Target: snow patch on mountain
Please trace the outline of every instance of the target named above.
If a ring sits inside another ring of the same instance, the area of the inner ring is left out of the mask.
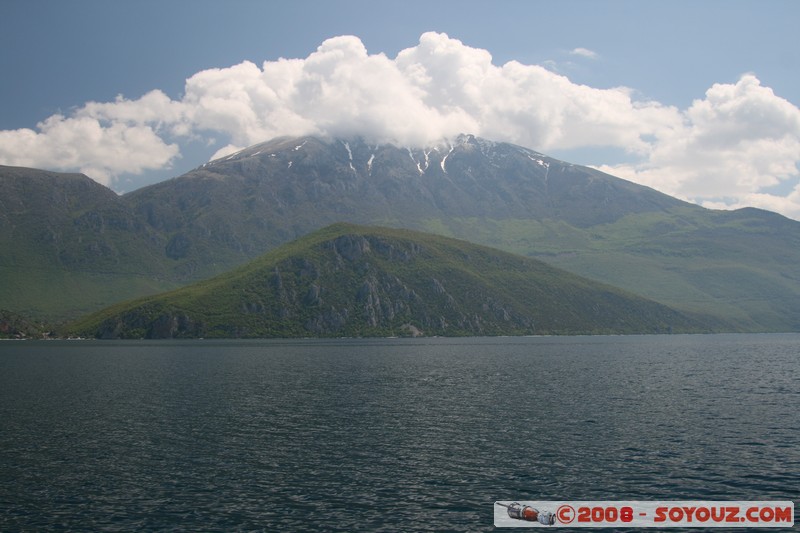
[[[351,170],[352,170],[354,174],[358,174],[353,164],[353,156],[351,148],[348,142],[342,141],[342,143],[346,149],[348,154],[349,162],[349,166]]]

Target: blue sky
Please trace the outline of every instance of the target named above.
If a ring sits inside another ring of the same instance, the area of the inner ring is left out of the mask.
[[[639,1],[359,1],[141,0],[128,2],[101,0],[4,0],[0,5],[0,164],[81,171],[121,192],[178,175],[211,158],[280,133],[366,134],[392,142],[427,142],[462,129],[491,138],[514,142],[573,162],[587,164],[710,207],[760,206],[800,219],[800,109],[800,48],[794,43],[800,3],[793,1]],[[398,125],[407,116],[417,122]]]

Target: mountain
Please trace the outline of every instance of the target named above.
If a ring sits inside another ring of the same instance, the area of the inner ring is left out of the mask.
[[[312,137],[275,139],[206,164],[178,178],[137,190],[125,196],[125,200],[151,227],[170,233],[176,256],[195,258],[199,265],[224,261],[218,251],[225,249],[224,256],[239,261],[337,220],[452,232],[471,220],[558,220],[572,227],[584,228],[611,223],[627,215],[691,206],[671,197],[588,168],[564,163],[524,148],[463,135],[452,142],[424,149],[413,149],[391,145],[370,145],[361,140],[324,140]]]
[[[538,258],[578,274],[624,288],[684,311],[716,315],[743,331],[800,331],[800,223],[762,210],[712,211],[589,168],[562,162],[526,148],[464,135],[450,142],[424,149],[369,144],[360,139],[326,140],[311,137],[274,139],[209,163],[178,178],[141,189],[123,197],[152,227],[168,232],[182,259],[200,271],[204,265],[214,265],[218,272],[322,226],[339,221],[415,229],[455,237]]]
[[[6,308],[33,314],[47,306],[49,295],[70,292],[51,313],[69,317],[138,295],[150,294],[225,272],[287,242],[335,222],[400,227],[454,237],[542,260],[588,278],[617,286],[685,312],[717,316],[736,331],[800,331],[800,223],[760,209],[715,212],[586,167],[565,163],[523,147],[466,136],[423,149],[371,144],[360,139],[278,138],[203,165],[185,175],[120,196],[99,189],[91,193],[95,207],[59,211],[49,230],[60,235],[58,247],[41,228],[33,233],[17,212],[0,205],[0,267],[13,276],[14,283],[0,280],[0,295]],[[75,192],[67,175],[51,175],[36,195],[88,194]],[[26,207],[28,219],[51,216],[49,201]],[[60,255],[67,243],[78,247],[71,262]],[[81,280],[80,290],[65,289],[73,278]],[[8,167],[0,169],[0,185],[7,189],[2,176]]]
[[[56,173],[33,169],[0,166],[0,305],[9,309],[52,319],[84,313],[120,300],[177,287],[159,244],[161,236],[140,219],[118,195],[84,175]]]
[[[448,238],[404,230],[335,224],[278,248],[231,272],[175,291],[115,306],[86,318],[67,328],[73,334],[111,338],[271,337],[339,336],[576,334],[595,333],[664,333],[674,331],[707,331],[708,325],[638,296],[582,278],[535,260]]]

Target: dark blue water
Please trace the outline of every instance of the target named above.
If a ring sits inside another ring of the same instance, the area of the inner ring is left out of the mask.
[[[53,529],[88,530],[197,530],[492,531],[494,500],[798,500],[800,495],[800,335],[681,336],[214,342],[0,342],[0,531]]]

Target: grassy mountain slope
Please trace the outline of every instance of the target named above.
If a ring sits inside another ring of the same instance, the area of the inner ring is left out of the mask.
[[[679,310],[717,315],[740,331],[800,331],[800,223],[770,212],[750,208],[733,211],[712,211],[693,206],[679,206],[661,211],[628,215],[608,224],[601,224],[588,228],[577,228],[562,221],[514,219],[436,219],[424,221],[427,230],[476,242],[492,242],[500,249],[537,258],[586,277],[621,287]]]
[[[83,319],[67,328],[73,334],[111,338],[357,336],[624,333],[661,333],[671,331],[706,331],[712,326],[635,295],[567,273],[539,261],[460,241],[412,231],[336,224],[278,248],[232,272],[169,293],[120,304]]]
[[[168,278],[171,265],[161,252],[160,236],[136,217],[114,192],[83,175],[55,173],[32,169],[0,166],[0,277],[0,301],[5,308],[52,319],[85,313],[121,299],[165,290],[178,285]]]

